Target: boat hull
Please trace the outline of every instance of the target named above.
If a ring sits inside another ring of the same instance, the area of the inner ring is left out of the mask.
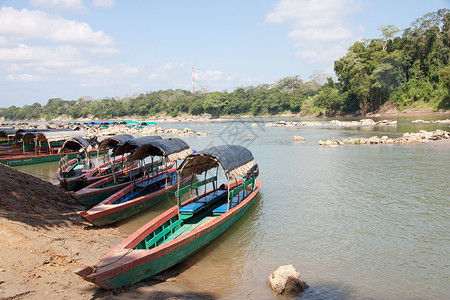
[[[70,166],[76,165],[77,164],[77,160],[75,159],[70,160],[65,166],[59,168],[56,173],[56,176],[62,188],[68,191],[76,191],[83,187],[85,183],[83,179],[86,174],[87,170],[80,171],[82,172],[77,174],[80,174],[78,175],[65,177],[61,175],[61,170],[65,169]],[[91,160],[89,169],[93,169],[94,168],[94,164]]]
[[[48,162],[57,161],[61,158],[59,154],[39,154],[37,155],[19,155],[12,157],[5,158],[1,158],[0,163],[10,166],[14,166],[25,165],[41,163]],[[68,155],[69,159],[73,159],[74,158],[79,154],[75,153],[74,154],[70,154]]]
[[[81,204],[85,206],[92,206],[98,204],[121,189],[133,183],[131,182],[125,182],[116,185],[105,188],[99,189],[89,188],[89,186],[83,188],[72,194],[77,200]]]
[[[132,284],[154,275],[182,261],[194,253],[203,248],[219,237],[241,218],[246,213],[253,203],[261,185],[261,180],[258,180],[254,191],[244,200],[237,206],[188,233],[182,236],[150,250],[141,250],[133,249],[152,228],[156,228],[177,214],[177,207],[174,207],[159,217],[148,223],[119,245],[108,254],[95,268],[91,267],[87,267],[76,272],[77,274],[101,287],[105,289],[112,289]]]

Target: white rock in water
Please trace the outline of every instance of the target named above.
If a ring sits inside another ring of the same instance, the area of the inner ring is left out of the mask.
[[[303,141],[306,139],[304,137],[298,136],[294,136],[293,139],[293,141]]]
[[[278,294],[294,295],[303,292],[307,287],[308,289],[308,284],[300,279],[300,272],[291,265],[284,265],[286,266],[281,266],[275,271],[271,273],[267,280],[267,284]]]

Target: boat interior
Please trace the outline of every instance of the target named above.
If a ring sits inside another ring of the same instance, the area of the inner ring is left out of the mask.
[[[247,197],[251,194],[255,187],[256,179],[252,178],[245,181],[239,180],[232,186],[227,196],[228,189],[224,184],[217,188],[217,177],[215,176],[179,189],[176,194],[177,197],[183,194],[196,192],[196,195],[187,203],[179,208],[179,213],[157,228],[141,241],[135,248],[149,250],[159,246],[183,235],[218,217],[230,209],[242,202]],[[214,188],[199,195],[199,188],[206,186],[209,182]]]

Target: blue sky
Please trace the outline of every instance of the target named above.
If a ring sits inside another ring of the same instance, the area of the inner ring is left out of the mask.
[[[299,75],[304,81],[315,75],[328,76],[333,74],[333,61],[345,55],[346,51],[357,39],[380,37],[378,26],[394,25],[401,29],[408,27],[411,22],[427,13],[450,7],[450,0],[273,0],[181,1],[121,0],[0,0],[0,107],[19,106],[36,102],[44,104],[51,98],[74,100],[87,96],[97,99],[105,97],[124,97],[156,90],[175,89],[192,90],[192,67],[195,67],[196,90],[232,92],[235,88],[275,82],[285,77]]]

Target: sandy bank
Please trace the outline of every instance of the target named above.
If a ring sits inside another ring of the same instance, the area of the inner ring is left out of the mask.
[[[153,279],[147,280],[131,287],[115,291],[104,291],[75,275],[74,271],[86,264],[94,264],[125,237],[115,228],[95,228],[88,226],[80,220],[76,214],[78,206],[68,193],[44,181],[6,166],[0,165],[0,240],[0,299],[138,299],[203,299],[210,297],[193,294],[172,280],[164,282]],[[175,268],[166,272],[165,277],[170,277],[178,272]]]

